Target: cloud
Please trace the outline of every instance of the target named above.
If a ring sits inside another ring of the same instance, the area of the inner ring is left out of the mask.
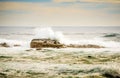
[[[78,0],[53,0],[53,2],[61,3],[62,2],[76,2]]]
[[[16,2],[0,2],[0,7],[1,5],[0,10],[0,11],[9,12],[21,12],[19,11],[25,12],[23,11],[28,12],[30,12],[38,14],[43,14],[41,13],[46,14],[52,14],[50,13],[54,14],[52,13],[56,14],[54,13],[58,14],[58,13],[62,14],[65,13],[63,14],[68,13],[83,13],[84,12],[85,14],[86,10],[75,8],[73,7],[75,6],[67,7],[51,7],[46,4],[38,3],[33,3],[35,4],[31,3],[26,3],[18,2],[20,3]]]
[[[0,2],[0,12],[5,12],[1,14],[0,15],[0,26],[18,26],[38,26],[42,24],[61,26],[69,25],[70,26],[92,26],[109,25],[120,25],[119,20],[120,22],[120,15],[118,14],[110,14],[106,12],[107,8],[105,9],[101,9],[89,10],[82,8],[75,8],[77,7],[81,7],[81,5],[77,5],[75,4],[71,6],[63,6],[65,7],[56,6],[49,6],[53,4],[54,5],[54,3],[49,4],[47,3],[36,3],[12,2]],[[111,9],[115,9],[113,8],[111,7]],[[25,13],[28,12],[30,13]],[[86,4],[85,6],[87,6]]]
[[[83,1],[88,2],[92,2],[105,3],[120,3],[120,1],[118,0],[80,0]]]
[[[51,2],[51,0],[0,0],[0,2]]]
[[[32,12],[27,11],[17,10],[0,10],[0,14],[4,15],[5,14],[23,14],[27,13],[27,14]]]
[[[120,1],[118,0],[53,0],[53,2],[61,3],[64,2],[89,2],[102,3],[120,3]]]

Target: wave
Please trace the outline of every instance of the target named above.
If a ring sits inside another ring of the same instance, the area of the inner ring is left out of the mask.
[[[53,31],[51,27],[45,27],[43,28],[36,28],[35,30],[35,34],[34,38],[37,39],[47,39],[58,40],[59,42],[67,45],[72,44],[89,45],[88,44],[98,45],[108,47],[120,47],[120,43],[119,42],[111,41],[105,41],[104,39],[100,38],[87,39],[73,40],[71,39],[73,38],[69,39],[71,38],[66,38],[62,32],[60,31]]]
[[[60,31],[53,31],[51,27],[41,27],[43,28],[38,27],[40,28],[35,28],[34,30],[34,34],[35,34],[33,38],[31,39],[48,39],[55,40],[59,41],[59,42],[67,45],[72,44],[86,45],[90,44],[102,46],[107,47],[120,47],[120,42],[111,41],[107,41],[103,39],[105,38],[100,38],[86,39],[73,40],[72,36],[71,38],[69,38],[65,37],[63,33]],[[14,40],[4,39],[0,39],[0,43],[7,43],[9,46],[14,47],[16,46],[14,45],[20,45],[20,47],[30,47],[31,37],[30,40]]]
[[[103,36],[106,37],[118,37],[119,36],[120,38],[120,34],[116,33],[110,33],[112,34],[107,34]]]
[[[65,43],[68,39],[65,38],[62,32],[58,31],[53,31],[51,27],[45,27],[43,28],[35,28],[35,36],[32,38],[39,39],[46,39],[57,40],[62,43]]]

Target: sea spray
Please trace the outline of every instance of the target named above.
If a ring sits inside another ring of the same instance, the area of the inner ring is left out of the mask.
[[[58,31],[56,32],[55,33],[55,39],[59,41],[60,43],[68,45],[70,44],[70,39],[66,38],[63,34],[62,32]]]
[[[44,27],[40,28],[35,28],[35,34],[34,38],[37,39],[45,39],[58,40],[60,43],[68,45],[73,44],[77,45],[75,44],[80,45],[86,45],[90,44],[102,46],[107,47],[120,47],[120,43],[119,42],[111,41],[106,41],[102,38],[85,39],[75,40],[74,40],[66,38],[63,34],[62,32],[58,31],[53,31],[51,27]]]
[[[50,27],[46,27],[44,28],[35,28],[34,32],[35,30],[35,34],[34,38],[39,39],[54,39],[54,34],[55,34],[51,28]]]
[[[51,27],[45,27],[41,28],[35,28],[35,34],[34,38],[37,39],[47,39],[56,40],[60,42],[60,43],[69,44],[69,39],[65,38],[62,32],[58,31],[53,31]]]

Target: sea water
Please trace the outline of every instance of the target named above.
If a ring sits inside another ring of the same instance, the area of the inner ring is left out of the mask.
[[[67,44],[79,44],[83,45],[92,44],[98,45],[106,47],[110,47],[114,48],[112,47],[119,48],[120,46],[120,27],[118,26],[105,26],[107,27],[101,26],[97,26],[99,27],[93,26],[71,26],[73,27],[69,26],[51,26],[43,27],[45,26],[35,27],[13,27],[1,26],[0,29],[0,43],[2,43],[4,42],[8,44],[12,47],[14,47],[13,45],[17,44],[22,46],[23,47],[29,47],[29,45],[32,39],[44,38],[55,39],[56,39],[62,43]]]

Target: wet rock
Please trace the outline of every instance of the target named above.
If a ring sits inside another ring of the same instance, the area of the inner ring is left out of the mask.
[[[55,48],[105,48],[102,46],[89,44],[87,45],[82,45],[72,44],[68,45],[62,44],[56,40],[46,39],[33,39],[31,42],[30,46],[32,47],[30,48],[39,48],[37,49],[42,48],[50,48],[48,47]]]
[[[28,50],[24,50],[27,51],[32,51],[32,49],[26,49]]]
[[[56,40],[46,39],[33,39],[30,44],[30,47],[33,48],[63,48],[64,46],[65,45],[60,43]]]
[[[71,44],[66,47],[77,48],[105,48],[102,46],[89,44],[87,45],[81,45]]]
[[[0,47],[11,47],[6,43],[0,43]]]
[[[0,73],[0,78],[7,78],[6,74],[2,73]]]
[[[92,56],[87,56],[88,58],[92,58]]]
[[[14,47],[18,47],[22,45],[16,44],[15,43]]]
[[[102,75],[108,78],[120,78],[120,74],[119,73],[115,73],[114,71],[114,73],[106,72]]]
[[[42,50],[42,48],[36,48],[36,50]]]

